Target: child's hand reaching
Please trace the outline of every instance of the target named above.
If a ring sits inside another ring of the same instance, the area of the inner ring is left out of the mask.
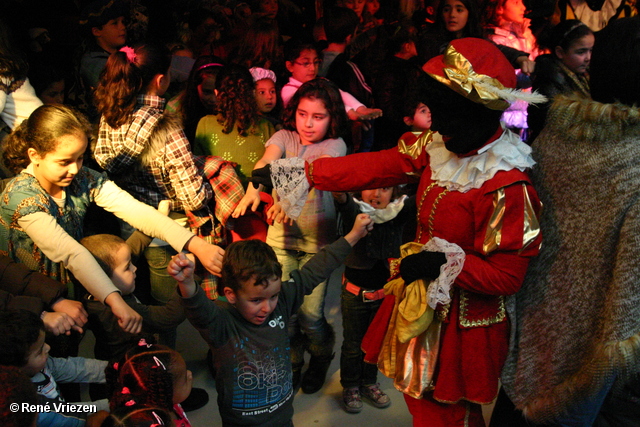
[[[260,191],[254,187],[252,183],[250,183],[247,189],[245,194],[233,212],[232,215],[233,218],[237,218],[243,215],[247,212],[247,208],[251,208],[251,211],[256,211],[261,201],[260,196]]]
[[[275,202],[267,211],[267,219],[279,223],[283,222],[293,227],[294,221],[292,218],[288,217],[279,202]]]
[[[221,247],[209,243],[199,237],[195,236],[187,242],[184,248],[187,251],[193,253],[207,270],[214,275],[220,276],[222,265],[222,260],[224,255],[224,251]]]
[[[353,246],[363,237],[367,235],[369,231],[373,230],[373,222],[368,214],[362,213],[357,215],[353,226],[351,231],[346,235],[344,237],[351,246]]]
[[[188,298],[194,295],[196,291],[196,284],[194,280],[194,275],[195,265],[194,261],[183,252],[181,252],[173,257],[167,268],[168,273],[178,282],[182,296]]]

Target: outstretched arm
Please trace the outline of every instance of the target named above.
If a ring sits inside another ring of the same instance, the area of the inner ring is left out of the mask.
[[[250,183],[243,198],[233,213],[232,215],[235,219],[245,214],[248,208],[255,212],[259,205],[260,201],[260,192],[264,188],[261,184],[257,187]],[[253,169],[258,169],[268,165],[273,161],[282,157],[283,152],[279,145],[272,144],[267,147],[263,156],[255,165]]]
[[[188,257],[185,253],[181,252],[173,257],[169,264],[167,269],[169,274],[177,281],[183,298],[190,298],[197,292],[197,284],[196,284],[193,276],[195,267],[193,260]]]

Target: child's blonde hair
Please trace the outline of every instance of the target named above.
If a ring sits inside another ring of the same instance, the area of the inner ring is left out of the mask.
[[[89,236],[83,238],[80,242],[93,256],[108,277],[112,277],[113,271],[116,266],[116,262],[115,255],[122,245],[128,245],[121,237],[110,234],[97,234]]]

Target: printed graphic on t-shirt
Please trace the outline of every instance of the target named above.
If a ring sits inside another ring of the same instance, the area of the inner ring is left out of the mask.
[[[232,409],[241,411],[242,416],[249,416],[273,412],[293,396],[289,354],[290,350],[289,346],[274,347],[267,350],[246,338],[237,344],[235,354],[236,363],[234,371],[236,379],[233,389]]]

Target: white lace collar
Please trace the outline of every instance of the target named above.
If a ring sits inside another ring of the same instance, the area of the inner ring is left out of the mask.
[[[439,185],[445,187],[450,191],[466,192],[472,189],[478,188],[500,171],[507,171],[516,168],[522,171],[532,167],[535,163],[531,155],[531,147],[522,142],[519,136],[508,130],[504,130],[501,136],[496,140],[480,149],[476,155],[465,157],[460,157],[446,149],[444,142],[436,133],[433,141],[427,145],[426,150],[430,157],[430,166],[432,173],[431,177]]]
[[[407,196],[405,195],[391,202],[383,209],[377,209],[365,202],[354,197],[353,200],[360,208],[360,212],[369,214],[374,223],[379,224],[384,223],[395,218],[403,208]]]

